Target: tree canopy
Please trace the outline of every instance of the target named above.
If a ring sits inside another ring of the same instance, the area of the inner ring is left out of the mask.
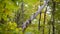
[[[0,0],[0,34],[60,34],[60,0]]]

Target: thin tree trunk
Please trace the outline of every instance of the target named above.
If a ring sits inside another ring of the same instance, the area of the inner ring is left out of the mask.
[[[51,28],[50,24],[49,26],[49,29],[48,34],[50,34]]]
[[[40,13],[39,19],[38,28],[39,32],[40,31],[40,27],[41,15],[41,11]]]
[[[39,15],[39,20],[38,27],[38,31],[40,31],[40,26],[41,18],[42,10]],[[40,7],[41,5],[41,0],[40,1]]]
[[[26,27],[30,24],[30,20],[31,22],[39,13],[40,15],[40,13],[47,4],[48,4],[49,0],[46,1],[48,2],[44,2],[44,3],[38,10],[38,11],[31,16],[30,19],[29,19],[25,22],[23,23],[22,27],[23,31],[24,31]]]
[[[21,5],[22,17],[23,20],[24,12],[24,4],[23,0],[21,0],[22,4]]]
[[[45,26],[46,17],[47,7],[46,8],[46,9],[44,13],[44,21],[43,26],[44,24],[43,29],[43,34],[44,34],[44,30]]]
[[[54,17],[55,11],[55,2],[56,1],[52,0],[53,5],[52,8],[53,9],[52,12],[52,25],[53,29],[52,27],[53,33],[51,34],[55,34],[55,25],[54,27],[55,21]]]

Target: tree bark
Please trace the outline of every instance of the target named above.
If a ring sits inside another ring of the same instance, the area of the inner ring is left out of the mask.
[[[44,2],[44,3],[40,8],[39,6],[38,11],[35,11],[37,12],[33,14],[30,18],[31,19],[29,19],[25,22],[23,23],[22,27],[23,31],[22,29],[23,32],[30,23],[30,21],[32,21],[39,13],[40,15],[40,13],[47,4],[48,4],[49,0],[46,1],[48,2]]]
[[[52,27],[53,33],[51,34],[55,34],[55,25],[54,27],[55,21],[54,17],[55,13],[55,2],[56,1],[52,0],[52,5],[53,3],[52,10],[53,8],[52,13]]]

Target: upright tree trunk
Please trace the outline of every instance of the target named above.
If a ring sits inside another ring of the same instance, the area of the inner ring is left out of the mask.
[[[40,27],[41,17],[41,11],[40,13],[39,19],[38,28],[39,32],[40,31]]]
[[[43,26],[44,24],[43,29],[43,34],[44,34],[44,30],[45,26],[46,18],[47,6],[46,9],[44,13],[44,21]]]
[[[22,17],[22,21],[23,23],[24,13],[24,2],[25,1],[21,0],[22,3],[21,6]]]
[[[46,32],[44,31],[45,27],[46,17],[47,7],[46,8],[46,9],[44,13],[44,19],[43,26],[44,24],[43,29],[43,34]],[[45,0],[46,4],[47,2],[47,0]],[[45,5],[47,6],[49,4]]]
[[[42,10],[39,15],[39,20],[38,27],[38,31],[40,31],[40,26],[41,18]],[[41,0],[40,1],[40,7],[41,5]]]
[[[53,33],[51,34],[55,34],[55,25],[54,27],[55,21],[54,17],[55,11],[55,2],[56,1],[52,0],[52,5],[53,3],[52,10],[53,8],[52,13],[52,27]]]

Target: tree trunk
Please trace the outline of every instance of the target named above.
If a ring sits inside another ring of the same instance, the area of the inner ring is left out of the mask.
[[[44,2],[44,4],[40,7],[39,7],[38,11],[31,16],[30,19],[29,19],[25,22],[23,23],[22,27],[23,31],[24,31],[26,27],[30,24],[30,20],[31,22],[39,13],[40,15],[40,13],[47,4],[48,4],[49,0],[46,1],[48,2]]]
[[[52,27],[53,33],[51,34],[55,34],[55,25],[54,27],[55,21],[54,17],[55,11],[55,2],[56,1],[52,0],[52,5],[53,3],[52,10],[53,8],[52,13],[52,25],[53,29]]]

